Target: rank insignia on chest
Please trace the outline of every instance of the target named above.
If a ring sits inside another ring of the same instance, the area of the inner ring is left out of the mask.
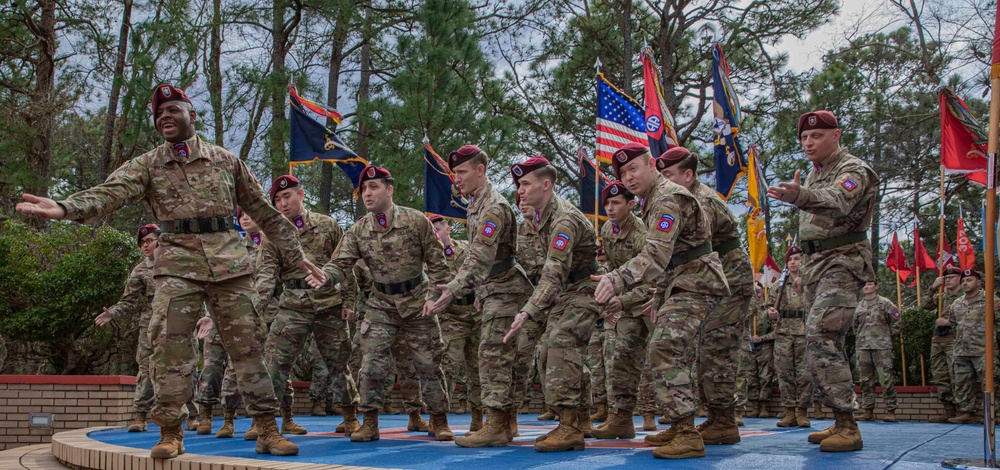
[[[377,213],[375,217],[379,225],[384,228],[387,226],[387,219],[386,214],[382,213]]]
[[[565,250],[567,245],[570,240],[570,236],[564,233],[558,233],[553,242],[553,247],[560,250]]]
[[[611,223],[612,227],[612,230],[614,234],[619,234],[621,230],[619,225],[617,223],[613,222]]]
[[[183,142],[178,142],[173,144],[174,149],[180,157],[188,158],[190,154],[189,149],[187,143],[182,141]]]
[[[454,255],[454,253],[453,246],[449,245],[444,248],[444,254],[448,257],[450,257]]]
[[[492,237],[497,229],[497,225],[491,221],[485,223],[481,233],[487,237]]]
[[[672,228],[673,222],[674,224],[675,219],[672,215],[668,214],[662,214],[657,226],[657,229],[663,232],[669,232]]]
[[[852,179],[853,178],[847,177],[841,184],[842,187],[848,191],[852,191],[858,187],[858,183]]]
[[[302,215],[298,215],[293,218],[293,223],[297,228],[302,229],[304,226],[304,219]]]
[[[262,241],[261,233],[259,232],[254,232],[250,234],[251,239],[255,245],[260,245]]]

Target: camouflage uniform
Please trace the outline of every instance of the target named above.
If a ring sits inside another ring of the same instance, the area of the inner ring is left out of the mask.
[[[445,348],[442,364],[448,384],[448,390],[454,394],[453,398],[461,402],[468,401],[474,410],[482,408],[481,391],[478,354],[481,334],[481,320],[474,307],[474,293],[455,300],[439,317]],[[455,275],[463,262],[468,248],[468,242],[461,240],[451,240],[452,244],[445,247],[444,254],[451,274]]]
[[[955,333],[953,328],[935,328],[931,341],[930,365],[931,371],[931,383],[937,387],[937,395],[940,402],[946,405],[955,404],[955,398],[953,392],[954,379],[952,375],[953,371],[953,353]],[[942,305],[942,318],[950,319],[950,308],[954,301],[963,295],[962,291],[952,294],[945,289],[942,294],[927,296],[922,309],[937,311],[939,295],[943,295]]]
[[[353,271],[336,285],[314,290],[304,282],[305,274],[293,264],[289,263],[268,239],[262,244],[254,283],[260,304],[258,310],[264,312],[271,301],[268,294],[274,291],[276,283],[283,283],[284,289],[278,301],[279,310],[270,328],[265,346],[265,355],[273,386],[279,401],[284,397],[284,386],[296,360],[302,352],[307,336],[314,335],[320,352],[331,375],[332,402],[341,406],[355,406],[358,402],[358,392],[352,375],[347,365],[351,349],[346,321],[340,317],[344,303],[340,291],[355,291]],[[307,211],[295,219],[299,239],[309,260],[318,266],[327,263],[344,238],[343,231],[335,220],[325,215]]]
[[[89,222],[137,200],[144,200],[164,228],[155,256],[153,272],[156,282],[150,336],[154,349],[151,361],[151,373],[155,385],[156,403],[152,411],[153,421],[161,426],[172,427],[180,424],[183,417],[181,408],[191,395],[195,362],[192,335],[203,305],[207,305],[222,335],[222,339],[235,363],[236,376],[252,415],[270,415],[277,411],[278,405],[260,354],[261,335],[254,321],[250,259],[237,232],[230,230],[207,233],[173,233],[166,226],[172,221],[201,217],[224,221],[231,218],[237,205],[247,212],[294,263],[302,259],[301,247],[295,237],[295,229],[267,200],[262,190],[242,161],[226,150],[203,141],[195,135],[186,141],[188,157],[181,156],[171,143],[165,143],[119,167],[104,184],[77,193],[58,203],[66,210],[66,219]]]
[[[723,298],[720,302],[706,317],[700,333],[698,368],[699,400],[707,406],[720,409],[735,407],[737,362],[734,358],[740,356],[741,347],[749,349],[749,342],[744,338],[746,321],[750,316],[750,301],[753,296],[754,281],[753,272],[747,252],[740,244],[739,223],[716,191],[695,179],[691,192],[697,199],[711,227],[712,245],[720,259],[731,295]]]
[[[873,410],[875,406],[875,387],[876,379],[882,387],[887,411],[894,411],[897,407],[896,391],[894,386],[892,337],[899,333],[902,326],[900,319],[900,312],[893,302],[879,295],[875,300],[862,299],[855,310],[854,325],[856,337],[857,366],[860,376],[862,396],[862,409]]]
[[[754,302],[753,311],[757,312],[753,319],[756,323],[756,335],[760,336],[763,340],[758,349],[751,352],[747,370],[747,398],[751,401],[757,401],[769,403],[771,395],[771,383],[774,376],[773,362],[774,358],[774,339],[772,322],[768,319],[762,299],[758,297]],[[799,367],[805,372],[804,364]]]
[[[981,289],[971,297],[967,294],[955,300],[952,305],[949,320],[955,335],[953,354],[954,397],[957,408],[964,413],[976,414],[976,398],[977,386],[985,386],[985,340],[984,320],[985,304],[985,292]],[[994,332],[1000,331],[1000,315],[995,315]],[[1000,300],[995,299],[994,307],[1000,306]],[[998,363],[994,356],[994,364]]]
[[[546,317],[539,319],[528,319],[517,339],[517,352],[515,356],[513,398],[513,406],[520,408],[524,401],[529,391],[534,391],[532,386],[536,383],[541,384],[537,346],[545,329]],[[546,256],[546,250],[540,239],[533,223],[529,220],[525,220],[518,223],[517,236],[517,260],[524,270],[533,286],[538,284]],[[540,385],[537,394],[544,394]]]
[[[584,364],[590,376],[592,396],[588,399],[595,405],[608,403],[610,383],[608,379],[611,375],[613,360],[612,354],[615,342],[615,328],[600,316],[594,327],[593,333],[587,346]]]
[[[303,373],[307,370],[309,370],[310,383],[309,394],[310,401],[317,401],[321,402],[332,398],[332,384],[330,378],[330,371],[325,363],[323,356],[318,346],[314,334],[307,337],[307,344],[299,358],[297,365],[301,368],[299,372]]]
[[[648,298],[648,285],[644,284],[618,296],[623,308],[614,326],[615,332],[609,384],[609,405],[612,412],[630,414],[637,409],[641,414],[656,413],[651,367],[647,362],[647,345],[652,325],[648,317],[642,315],[642,306]],[[620,225],[613,222],[605,223],[601,231],[609,271],[618,268],[639,254],[646,243],[646,227],[638,217],[630,213]]]
[[[353,347],[351,356],[349,360],[349,366],[353,375],[360,377],[363,352],[360,346],[362,339],[357,326],[364,322],[366,316],[365,309],[365,302],[371,297],[374,284],[370,271],[363,260],[359,260],[352,270],[355,276],[358,287],[359,295],[355,302],[355,320],[350,326]],[[386,374],[383,386],[385,396],[390,397],[398,374],[405,385],[401,385],[400,390],[407,412],[425,407],[419,394],[419,383],[415,388],[412,384],[417,374],[412,368],[412,360],[401,363],[403,367],[407,367],[405,376],[399,373],[399,364],[394,357],[399,357],[399,338],[392,345],[391,366],[388,370],[397,372]]]
[[[773,331],[760,335],[765,342],[774,341],[774,369],[778,382],[782,407],[786,408],[808,408],[813,402],[813,382],[807,366],[806,342],[806,326],[804,318],[807,314],[808,304],[805,295],[797,292],[792,286],[796,277],[789,273],[784,286],[781,302],[778,306],[779,318],[774,324]],[[774,299],[778,293],[779,285],[771,286],[770,298]]]
[[[800,210],[799,236],[805,252],[801,270],[809,310],[806,325],[808,363],[816,393],[824,405],[843,413],[856,411],[857,405],[848,360],[844,355],[846,335],[851,326],[859,288],[864,283],[875,279],[871,263],[871,248],[866,232],[870,226],[874,208],[877,203],[878,175],[861,160],[840,149],[810,171],[794,203]],[[847,243],[839,246],[829,241],[838,237]],[[852,234],[858,238],[849,242]]]
[[[641,211],[647,230],[647,241],[641,253],[611,273],[609,277],[617,294],[645,283],[655,285],[661,305],[657,306],[656,325],[650,337],[648,361],[652,367],[658,409],[663,410],[668,422],[678,422],[694,416],[696,404],[688,364],[690,353],[696,341],[696,335],[709,312],[717,306],[722,298],[731,294],[717,253],[710,251],[675,265],[674,261],[684,258],[683,254],[711,242],[711,223],[695,197],[684,188],[657,175],[654,182],[641,201]]]
[[[133,401],[133,409],[138,412],[148,413],[152,408],[154,395],[152,383],[149,374],[149,361],[153,351],[148,332],[152,311],[151,305],[155,292],[155,283],[152,275],[154,263],[151,258],[144,258],[142,262],[135,266],[130,273],[123,295],[117,303],[108,309],[113,318],[138,315],[138,344],[136,354],[136,360],[138,365],[135,394]]]
[[[214,406],[220,403],[221,390],[227,362],[227,354],[217,330],[214,328],[202,341],[202,368],[198,382],[198,390],[196,402],[203,406]]]
[[[361,410],[365,412],[381,410],[386,399],[384,385],[392,364],[392,345],[399,338],[401,351],[397,358],[412,358],[422,392],[431,413],[446,413],[449,407],[444,377],[440,365],[443,349],[437,317],[421,317],[424,302],[436,300],[436,292],[428,286],[445,283],[448,273],[442,245],[435,235],[430,221],[420,212],[393,204],[386,214],[391,221],[384,227],[376,221],[377,214],[368,213],[350,228],[330,261],[323,268],[333,282],[342,282],[352,271],[357,260],[363,259],[371,273],[375,289],[364,304],[365,318],[358,326],[363,352],[360,380]],[[353,304],[356,293],[351,289],[344,289],[345,304]],[[417,283],[408,290],[404,289],[411,283]]]
[[[515,214],[507,201],[493,187],[491,183],[487,183],[472,195],[468,210],[468,233],[473,237],[462,264],[458,269],[448,287],[457,298],[461,298],[473,291],[482,308],[481,340],[479,348],[479,370],[482,388],[482,406],[500,411],[512,408],[515,382],[514,369],[518,343],[503,344],[503,340],[531,287],[526,275],[514,259],[517,239]]]

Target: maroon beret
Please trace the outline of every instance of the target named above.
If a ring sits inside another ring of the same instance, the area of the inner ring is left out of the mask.
[[[444,217],[438,214],[430,214],[428,217],[431,223],[434,223],[445,220]]]
[[[657,170],[662,170],[678,164],[682,160],[691,154],[689,150],[683,147],[678,146],[669,149],[661,154],[656,160],[656,166]]]
[[[613,169],[616,175],[620,175],[620,167],[637,157],[649,153],[649,149],[647,146],[633,142],[632,142],[626,144],[614,153],[611,160]]]
[[[947,276],[950,275],[962,275],[962,271],[959,267],[952,265],[947,265],[944,269],[943,275]]]
[[[280,191],[291,188],[297,187],[300,185],[300,181],[295,177],[291,175],[283,175],[276,179],[271,186],[270,191],[270,199],[273,205],[277,193]]]
[[[387,170],[385,168],[372,165],[368,165],[362,172],[359,183],[359,187],[363,191],[363,186],[365,182],[370,180],[391,178],[391,173]]]
[[[448,164],[450,169],[454,170],[455,167],[471,159],[483,151],[478,146],[472,145],[465,145],[454,151],[449,154]]]
[[[535,156],[528,159],[523,163],[512,165],[510,170],[516,186],[519,185],[519,180],[525,175],[540,168],[547,166],[551,163],[544,156]]]
[[[632,200],[635,196],[627,190],[621,181],[614,181],[606,186],[602,191],[601,198],[602,203],[606,201],[611,197],[622,195],[627,200]]]
[[[975,277],[981,280],[983,275],[979,272],[975,270],[969,269],[967,269],[962,271],[961,278],[963,279],[967,277]]]
[[[183,90],[180,89],[168,84],[162,84],[157,86],[152,95],[152,113],[155,120],[155,118],[159,105],[171,101],[183,101],[192,104],[192,102]]]
[[[160,229],[157,224],[147,224],[140,227],[137,232],[137,244],[141,244],[142,238],[151,233],[159,233]]]
[[[804,131],[816,129],[835,129],[839,128],[837,117],[831,111],[824,110],[805,113],[799,117],[797,137],[801,135]]]
[[[606,256],[606,253],[603,247],[602,246],[598,246],[597,251],[597,256]]]
[[[784,258],[786,262],[792,255],[799,254],[803,253],[803,250],[797,246],[793,245],[787,248]]]

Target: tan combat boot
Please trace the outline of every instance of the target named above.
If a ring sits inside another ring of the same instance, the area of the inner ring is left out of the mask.
[[[471,448],[494,447],[503,447],[508,445],[509,441],[508,437],[509,427],[506,421],[508,416],[507,411],[491,408],[486,408],[487,418],[484,427],[477,431],[469,435],[455,439],[456,444],[461,447]]]
[[[224,424],[216,434],[216,438],[230,438],[234,437],[234,423],[236,412],[235,408],[224,407]]]
[[[633,439],[636,435],[633,419],[630,411],[618,410],[610,413],[605,425],[591,431],[592,437],[599,439]]]
[[[735,408],[713,408],[709,409],[710,416],[714,418],[709,426],[696,430],[701,436],[704,445],[729,444],[735,444],[740,442],[740,435],[738,427],[735,421]]]
[[[291,408],[280,408],[282,420],[281,432],[284,434],[299,435],[303,435],[307,434],[307,430],[294,422]]]
[[[707,429],[714,424],[716,419],[717,409],[715,408],[708,408],[706,411],[707,417],[705,421],[695,427],[696,431],[700,433]]]
[[[643,420],[642,431],[657,431],[657,425],[656,418],[655,414],[649,413],[645,413],[647,414],[643,414]]]
[[[862,436],[852,412],[834,412],[835,418],[839,426],[832,435],[821,441],[820,446],[820,450],[826,452],[845,452],[861,450],[863,446]]]
[[[536,451],[543,452],[559,452],[575,450],[583,450],[585,446],[584,436],[584,432],[581,427],[580,418],[585,415],[589,418],[589,411],[584,407],[576,408],[561,408],[559,411],[560,422],[558,427],[546,439],[535,443],[534,447]]]
[[[210,434],[212,430],[212,405],[202,405],[200,408],[200,421],[198,426],[196,429],[197,434],[201,435]]]
[[[875,417],[873,410],[869,409],[865,409],[862,414],[858,417],[855,419],[858,421],[872,421],[876,418]]]
[[[134,413],[134,418],[132,423],[128,428],[128,432],[143,432],[147,431],[147,413],[138,411]]]
[[[897,419],[895,415],[894,410],[887,410],[885,416],[884,414],[883,421],[886,422],[897,422]]]
[[[386,400],[383,407],[382,414],[387,414],[387,415],[391,414],[393,415],[397,414],[401,414],[399,410],[394,408],[391,403],[390,401]]]
[[[807,428],[811,427],[811,423],[808,418],[808,408],[802,407],[796,408],[796,416],[797,426],[801,428]]]
[[[762,402],[758,402],[759,408],[759,412],[758,417],[761,418],[769,418],[770,416],[768,408],[768,402],[764,401],[760,401]]]
[[[471,413],[471,421],[469,429],[469,433],[478,431],[483,428],[483,412],[482,408],[472,408]]]
[[[750,412],[746,414],[747,419],[748,418],[756,418],[760,417],[760,402],[753,401],[752,404]]]
[[[658,423],[661,424],[670,424],[670,420],[668,419],[666,415],[662,415],[658,420]]]
[[[673,430],[673,438],[667,443],[653,450],[653,456],[656,458],[667,459],[679,459],[703,457],[705,456],[704,442],[700,434],[694,429],[694,417],[689,417],[679,420],[671,425],[671,430]]]
[[[825,439],[837,433],[842,423],[835,420],[834,424],[820,432],[814,432],[809,434],[807,439],[809,443],[814,444],[819,444]]]
[[[353,405],[341,406],[341,412],[344,418],[342,422],[336,427],[335,432],[340,433],[344,433],[346,437],[350,437],[353,433],[358,431],[361,427],[361,425],[357,418],[357,411],[356,406]]]
[[[952,403],[946,403],[944,406],[944,412],[940,415],[930,418],[929,422],[934,423],[947,423],[949,419],[950,419],[956,416],[957,412],[956,406]]]
[[[310,411],[310,415],[315,416],[327,416],[327,414],[322,400],[315,399],[311,401],[312,405]]]
[[[151,449],[150,457],[156,459],[172,459],[185,452],[183,444],[183,431],[180,424],[174,426],[164,427],[160,427],[160,439],[156,445]]]
[[[705,405],[706,404],[701,403],[698,405],[697,412],[697,416],[700,417],[707,417],[708,415],[707,409]]]
[[[734,417],[734,421],[738,427],[741,427],[745,425],[744,421],[743,420],[743,410],[736,409]]]
[[[593,423],[590,419],[590,407],[585,406],[581,406],[577,408],[578,418],[578,423],[577,428],[583,432],[585,438],[592,438]]]
[[[407,426],[407,431],[412,431],[427,432],[429,428],[428,424],[421,416],[419,411],[416,410],[409,413],[409,418]]]
[[[350,438],[352,442],[363,442],[376,441],[380,439],[379,430],[379,412],[375,410],[363,412],[364,421],[360,428],[351,434]]]
[[[597,412],[589,416],[591,422],[603,422],[608,419],[609,414],[607,404],[605,403],[598,404],[598,408]]]
[[[778,427],[793,427],[797,425],[796,410],[794,407],[786,407],[784,416],[777,424]]]
[[[468,409],[467,401],[465,400],[460,400],[459,406],[455,412],[457,414],[466,414],[469,412]]]
[[[556,414],[550,409],[547,409],[546,412],[539,416],[537,419],[541,421],[545,421],[556,420],[557,418]]]
[[[255,416],[252,419],[251,427],[244,435],[244,440],[249,441],[256,440],[259,435],[259,431],[258,420]]]
[[[446,413],[432,413],[430,417],[429,429],[428,433],[438,441],[450,441],[455,439],[454,432],[449,428]]]
[[[955,417],[949,419],[948,422],[952,424],[977,424],[981,423],[981,418],[975,415],[970,412],[963,412]]]
[[[188,431],[196,431],[200,423],[194,414],[189,413],[184,427]]]
[[[512,407],[506,410],[506,416],[508,432],[508,441],[513,441],[513,438],[519,436],[519,433],[517,417],[518,413],[516,408],[512,406]]]
[[[287,439],[279,433],[274,414],[262,414],[257,419],[259,434],[255,449],[256,453],[261,454],[269,454],[277,456],[286,456],[297,455],[299,451],[298,446]]]

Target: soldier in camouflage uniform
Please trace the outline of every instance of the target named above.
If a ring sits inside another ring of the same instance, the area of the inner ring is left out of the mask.
[[[544,157],[533,157],[510,168],[522,202],[536,209],[535,223],[540,240],[547,242],[547,257],[538,286],[517,314],[504,342],[514,339],[529,318],[538,319],[549,309],[546,330],[543,334],[539,366],[542,371],[546,401],[559,415],[559,427],[536,441],[534,450],[543,452],[583,450],[585,433],[591,432],[589,397],[589,378],[585,372],[584,355],[601,308],[590,294],[596,283],[589,277],[600,272],[596,259],[597,235],[592,223],[577,208],[554,193],[557,176],[555,168]]]
[[[985,387],[985,374],[986,360],[984,317],[986,298],[986,294],[982,287],[982,274],[974,270],[964,270],[961,276],[961,286],[964,294],[953,302],[947,319],[941,318],[936,321],[939,326],[944,326],[945,321],[955,332],[953,355],[954,398],[960,415],[947,420],[953,424],[975,424],[981,422],[981,413],[977,412],[976,392],[979,386]],[[995,315],[994,332],[1000,331],[1000,315]],[[994,310],[1000,305],[1000,300],[994,299]],[[994,348],[994,364],[997,364],[996,351]]]
[[[763,286],[757,281],[755,291],[755,298],[752,310],[755,314],[753,320],[757,326],[751,341],[755,346],[752,350],[748,367],[747,384],[747,394],[749,401],[753,403],[753,408],[747,416],[753,418],[768,418],[768,407],[771,397],[771,383],[774,377],[774,345],[773,324],[767,316],[763,294]]]
[[[592,432],[593,437],[601,439],[617,438],[630,439],[636,437],[632,415],[637,409],[644,417],[644,430],[656,431],[655,414],[655,399],[652,381],[652,369],[647,364],[647,345],[652,324],[642,313],[642,306],[648,298],[648,285],[643,285],[613,298],[604,309],[603,315],[615,329],[611,371],[609,375],[610,413],[607,421]],[[602,192],[602,201],[609,220],[601,229],[603,245],[607,258],[607,269],[615,270],[639,254],[646,243],[646,228],[642,221],[632,213],[635,205],[635,198],[621,182],[617,181],[606,186]]]
[[[473,292],[482,309],[481,340],[479,350],[479,371],[482,382],[482,405],[486,410],[487,416],[485,428],[456,440],[456,444],[463,447],[489,447],[506,446],[516,433],[517,411],[513,404],[514,388],[517,384],[514,369],[518,342],[504,342],[504,335],[510,327],[519,306],[524,302],[531,287],[526,275],[516,261],[516,223],[514,210],[486,178],[486,168],[489,164],[488,155],[477,146],[466,145],[451,153],[447,162],[455,175],[455,185],[459,191],[470,196],[471,201],[468,207],[468,230],[471,240],[466,256],[451,282],[440,286],[443,295],[434,306],[435,311],[441,311],[455,298],[461,298]]]
[[[806,318],[807,354],[809,367],[816,393],[823,403],[834,411],[835,424],[822,432],[810,434],[809,442],[820,443],[820,451],[844,452],[863,449],[863,440],[853,414],[857,406],[848,360],[844,354],[846,336],[852,324],[854,310],[858,302],[857,291],[863,283],[875,279],[871,261],[871,247],[867,234],[877,200],[879,177],[867,164],[840,147],[840,131],[836,117],[827,110],[803,114],[799,119],[798,136],[806,155],[814,164],[803,185],[800,179],[801,170],[796,171],[794,180],[768,189],[768,197],[793,204],[800,209],[799,236],[805,255],[801,281],[810,307]]]
[[[886,298],[878,295],[878,280],[867,282],[862,289],[864,296],[856,308],[854,318],[854,329],[856,337],[856,346],[857,366],[861,383],[863,415],[856,419],[860,421],[874,421],[875,393],[876,379],[883,389],[883,395],[886,405],[886,414],[882,420],[888,422],[896,422],[895,412],[897,402],[893,374],[893,360],[892,337],[899,333],[902,326],[899,309],[893,302]]]
[[[716,191],[701,183],[697,177],[698,156],[683,147],[675,147],[662,154],[656,161],[657,170],[667,179],[684,187],[696,197],[710,224],[713,250],[718,253],[731,294],[723,299],[706,317],[699,336],[698,377],[699,401],[707,406],[708,419],[697,427],[705,444],[734,444],[740,441],[736,418],[736,383],[737,367],[742,348],[749,348],[749,343],[744,336],[746,321],[749,317],[750,301],[753,296],[753,272],[747,251],[740,245],[739,223]]]
[[[210,434],[212,430],[213,407],[220,403],[221,390],[227,363],[227,354],[218,331],[214,328],[202,342],[202,369],[199,376],[196,402],[198,403],[200,411],[200,422],[196,429],[197,434]]]
[[[692,392],[688,361],[698,333],[709,313],[730,293],[719,257],[711,248],[711,222],[696,198],[687,189],[668,180],[656,171],[654,159],[644,145],[629,143],[613,155],[612,164],[619,178],[632,193],[642,197],[640,207],[647,230],[646,244],[638,255],[601,279],[595,293],[596,299],[603,304],[616,295],[645,283],[657,287],[652,309],[655,328],[651,335],[647,360],[652,364],[658,409],[663,410],[671,423],[671,428],[658,434],[646,436],[646,443],[659,447],[653,451],[653,457],[673,459],[701,457],[705,455],[704,443],[694,424],[696,401]]]
[[[518,338],[517,354],[515,360],[515,379],[522,378],[514,389],[514,406],[520,408],[527,399],[527,395],[541,396],[544,405],[544,394],[541,387],[541,372],[538,367],[538,344],[546,325],[547,314],[537,320],[529,318]],[[524,270],[533,286],[538,285],[546,256],[545,246],[541,241],[534,223],[535,209],[522,202],[515,192],[515,203],[523,218],[518,224],[517,235],[517,260]],[[544,412],[538,416],[537,420],[552,420],[558,418],[548,407],[543,405]],[[538,383],[538,389],[533,388]]]
[[[351,346],[348,336],[347,322],[353,318],[352,302],[344,302],[342,292],[355,292],[353,271],[336,285],[314,291],[304,280],[305,274],[296,266],[286,261],[275,245],[266,240],[261,249],[254,283],[259,299],[258,311],[265,311],[271,300],[267,294],[274,291],[276,284],[282,284],[284,289],[278,302],[279,310],[270,328],[265,346],[265,357],[279,402],[284,398],[285,384],[308,336],[314,336],[332,381],[333,399],[343,410],[345,435],[349,436],[360,427],[357,417],[358,392],[351,372],[347,366]],[[285,174],[274,181],[270,191],[271,199],[279,210],[298,229],[298,237],[308,259],[318,266],[327,263],[343,240],[343,231],[336,221],[327,216],[306,210],[303,203],[304,193],[297,178]],[[291,406],[281,408],[283,434],[306,434],[306,430],[293,422]]]
[[[445,343],[445,352],[442,364],[448,384],[448,389],[460,403],[458,412],[462,414],[467,412],[467,403],[471,405],[472,413],[472,421],[469,431],[476,431],[482,427],[483,412],[482,407],[478,355],[481,331],[481,320],[475,309],[475,293],[469,293],[464,297],[456,300],[439,315],[443,339]],[[444,246],[444,255],[452,276],[456,275],[464,260],[469,247],[468,241],[451,239],[451,228],[442,215],[433,214],[428,216]]]
[[[949,319],[950,307],[957,298],[963,295],[960,283],[961,269],[949,264],[945,269],[943,276],[936,278],[931,288],[935,295],[926,295],[922,309],[936,311],[941,308],[939,317],[943,319],[942,325],[936,325],[931,340],[931,353],[930,357],[931,381],[937,388],[938,399],[944,407],[944,412],[940,415],[933,417],[928,421],[935,423],[943,423],[958,415],[953,390],[953,351],[955,335],[954,331],[950,326]]]
[[[592,422],[603,422],[608,419],[608,400],[610,383],[608,379],[611,375],[613,347],[615,342],[615,334],[614,325],[606,321],[600,316],[595,324],[594,330],[587,347],[585,358],[585,366],[589,372],[592,393],[590,401],[597,407],[597,411],[589,417]]]
[[[807,299],[797,286],[801,285],[800,268],[803,256],[801,248],[791,245],[786,251],[785,262],[788,273],[783,286],[776,284],[771,286],[769,299],[776,299],[779,294],[781,298],[777,309],[770,305],[766,309],[768,317],[774,325],[773,331],[760,336],[764,342],[774,341],[774,368],[778,382],[782,405],[785,409],[785,416],[777,423],[778,427],[811,427],[808,417],[808,408],[813,400],[813,383],[806,362],[806,329],[805,318],[808,307]]]
[[[379,439],[378,416],[386,398],[384,384],[392,363],[392,345],[398,338],[401,352],[396,358],[411,357],[432,418],[427,432],[438,440],[454,440],[454,433],[449,429],[446,415],[449,406],[444,377],[440,364],[443,348],[438,322],[431,309],[438,294],[430,286],[444,283],[448,276],[448,267],[444,260],[443,246],[434,234],[433,225],[421,212],[393,204],[394,181],[388,171],[381,167],[367,166],[360,177],[360,193],[368,213],[348,230],[333,257],[323,268],[332,283],[342,282],[352,272],[357,260],[363,259],[372,274],[374,289],[365,304],[365,319],[358,328],[363,349],[362,368],[360,376],[361,409],[364,413],[364,425],[350,436],[353,442],[367,442]],[[344,289],[345,304],[353,304],[355,292],[351,289]],[[313,276],[306,280],[316,288],[329,288]]]
[[[159,85],[154,92],[152,106],[156,129],[167,142],[115,169],[104,184],[75,194],[59,202],[24,193],[25,202],[17,204],[18,211],[46,218],[91,222],[131,202],[143,200],[158,220],[162,231],[153,266],[156,289],[149,335],[154,348],[151,363],[156,399],[151,419],[160,426],[161,438],[151,451],[152,458],[173,458],[183,452],[182,407],[192,395],[192,378],[196,366],[191,334],[205,304],[218,324],[223,341],[234,360],[239,386],[260,428],[255,451],[280,455],[297,454],[298,448],[279,434],[274,416],[278,406],[260,354],[260,333],[253,321],[251,266],[245,249],[232,225],[232,215],[238,206],[250,214],[292,263],[326,281],[323,273],[305,259],[292,227],[270,204],[243,161],[227,151],[202,140],[193,132],[197,114],[184,92],[169,85]]]
[[[296,374],[304,374],[307,369],[309,372],[310,382],[309,395],[311,404],[310,415],[315,416],[326,416],[332,412],[333,405],[330,372],[326,365],[313,335],[309,335],[307,339],[307,344],[296,365]]]

